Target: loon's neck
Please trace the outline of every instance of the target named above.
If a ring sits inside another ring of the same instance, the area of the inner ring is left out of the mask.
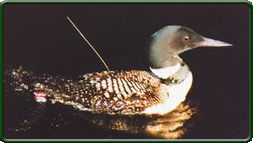
[[[172,76],[181,68],[181,64],[179,63],[176,64],[176,65],[164,67],[165,68],[159,68],[157,69],[150,67],[150,69],[152,72],[154,74],[158,77],[162,79],[166,79]]]
[[[191,72],[188,66],[182,61],[181,62],[176,64],[172,66],[162,67],[164,68],[155,69],[151,67],[150,68],[150,69],[152,72],[154,74],[159,78],[166,84],[177,84],[183,82],[190,72]]]

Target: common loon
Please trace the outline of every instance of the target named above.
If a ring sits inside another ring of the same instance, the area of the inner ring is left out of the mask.
[[[204,37],[190,29],[182,26],[174,25],[170,25],[164,27],[152,35],[152,41],[148,50],[149,54],[150,68],[151,72],[138,70],[122,71],[108,71],[89,73],[82,76],[77,80],[69,80],[51,76],[48,75],[38,76],[32,72],[26,71],[21,68],[13,70],[11,74],[12,78],[15,79],[12,85],[16,86],[16,90],[23,91],[28,91],[34,93],[36,101],[41,103],[50,101],[52,103],[59,103],[71,106],[80,111],[86,111],[94,113],[100,113],[112,115],[163,115],[170,112],[186,99],[186,96],[191,87],[193,78],[192,74],[188,66],[178,55],[193,48],[206,46],[211,47],[232,46],[231,44]]]

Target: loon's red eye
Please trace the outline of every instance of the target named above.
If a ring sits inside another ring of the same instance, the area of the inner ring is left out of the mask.
[[[187,37],[186,35],[184,38],[185,41],[188,41],[189,39],[188,35]]]

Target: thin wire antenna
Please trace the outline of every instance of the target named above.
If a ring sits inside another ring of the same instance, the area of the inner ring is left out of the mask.
[[[67,18],[72,25],[77,31],[80,35],[87,43],[96,54],[102,62],[103,63],[107,70],[108,71],[110,71],[109,67],[107,65],[100,55],[99,54],[87,39],[77,27],[69,17],[67,15]]]

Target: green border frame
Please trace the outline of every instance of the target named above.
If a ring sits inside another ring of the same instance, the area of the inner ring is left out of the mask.
[[[3,3],[1,3],[0,10],[0,26],[1,30],[0,31],[1,31],[0,36],[0,56],[3,57]],[[0,71],[0,92],[1,90],[0,95],[1,93],[0,98],[0,107],[3,107],[3,68],[1,68]],[[3,134],[3,108],[1,108],[0,113],[0,125],[2,129],[0,129],[0,137],[1,141],[4,141]],[[3,58],[0,58],[0,66],[3,67]]]
[[[216,2],[223,3],[232,3],[236,2],[243,3],[248,3],[249,5],[252,3],[246,0],[70,0],[72,1],[66,0],[6,0],[1,3],[12,3],[10,2],[26,3],[30,2],[35,3],[43,2],[44,3],[48,2],[53,3],[51,2],[63,3],[61,2],[68,3],[72,3],[81,2],[88,3],[88,2],[92,3],[96,2],[98,3],[102,2],[111,3],[117,2],[118,3],[134,3],[138,2],[147,3],[147,2],[152,3],[162,2],[171,3],[208,3],[212,2],[212,3]]]
[[[101,142],[99,141],[106,142],[137,142],[135,141],[142,142],[215,142],[219,141],[226,142],[248,142],[252,141],[253,136],[252,135],[252,128],[253,126],[251,122],[252,118],[252,107],[251,103],[253,98],[251,97],[252,91],[252,78],[251,74],[252,68],[252,56],[251,58],[252,50],[252,38],[251,36],[253,31],[251,27],[252,23],[252,10],[253,6],[252,2],[245,0],[71,0],[73,1],[67,0],[12,0],[6,0],[1,2],[0,7],[0,27],[1,31],[0,36],[0,57],[3,57],[3,8],[4,4],[9,3],[102,3],[100,2],[107,3],[245,3],[249,6],[250,10],[250,50],[249,48],[250,54],[249,52],[250,60],[249,64],[250,68],[250,76],[249,74],[250,80],[250,120],[249,137],[246,139],[178,139],[174,140],[162,139],[126,139],[128,140],[122,139],[14,139],[6,140],[3,136],[3,80],[3,68],[0,68],[0,104],[0,141],[5,142],[19,142],[17,141],[24,142],[22,141],[29,142],[34,142],[32,141],[41,142],[51,141],[58,142],[74,142],[72,141],[79,142]],[[3,58],[0,58],[0,67],[3,67]]]

